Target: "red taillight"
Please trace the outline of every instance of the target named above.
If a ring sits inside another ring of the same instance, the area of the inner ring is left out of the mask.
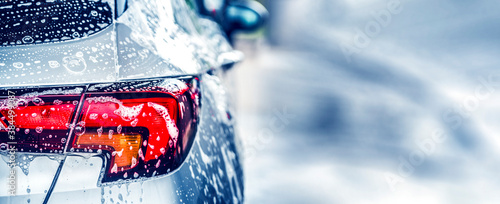
[[[78,95],[36,95],[32,97],[17,97],[16,101],[22,105],[14,110],[16,115],[15,119],[17,150],[23,152],[39,152],[77,154],[85,154],[89,153],[101,155],[107,167],[102,176],[102,183],[165,174],[177,168],[184,160],[193,141],[197,128],[199,101],[197,78],[186,77],[182,79],[160,79],[153,81],[142,81],[92,85],[88,86],[85,93]],[[7,127],[11,124],[6,119],[9,110],[0,103],[0,111],[2,119],[0,127]],[[7,130],[0,131],[0,144],[8,144]],[[0,89],[0,98],[6,95]]]
[[[41,96],[21,96],[16,98],[14,106],[11,104],[12,109],[5,103],[0,107],[0,111],[2,123],[0,126],[7,127],[7,124],[13,124],[15,127],[15,141],[19,151],[39,153],[61,153],[65,146],[68,135],[68,130],[70,126],[72,118],[80,99],[79,95],[45,95]],[[6,137],[7,130],[5,127],[0,130],[0,136],[2,136],[2,143]]]
[[[89,91],[85,94],[80,113],[76,120],[68,151],[77,152],[102,152],[107,164],[107,168],[103,177],[103,183],[123,179],[130,179],[165,174],[177,168],[185,158],[194,138],[197,124],[199,100],[198,96],[197,79],[191,78],[183,80],[172,79],[168,80],[160,80],[146,83],[142,82],[117,83],[106,87],[101,86],[89,87]]]
[[[86,94],[85,101],[79,119],[75,128],[75,139],[72,144],[72,148],[80,149],[84,151],[95,150],[105,150],[112,152],[111,163],[113,167],[109,169],[109,173],[117,173],[114,171],[121,171],[130,169],[136,166],[138,160],[142,160],[146,163],[163,155],[170,149],[176,148],[179,132],[177,125],[177,117],[179,114],[177,101],[173,96],[167,93],[157,92],[129,92],[127,93],[99,94]],[[142,95],[141,98],[135,98],[136,95]]]
[[[19,99],[18,104],[24,104],[14,109],[16,117],[14,119],[16,127],[24,129],[40,129],[61,130],[68,129],[68,125],[71,121],[70,120],[79,102],[79,98],[73,97],[74,101],[65,97],[34,97],[32,98],[24,98]],[[0,111],[4,116],[8,115],[8,107],[2,107]]]

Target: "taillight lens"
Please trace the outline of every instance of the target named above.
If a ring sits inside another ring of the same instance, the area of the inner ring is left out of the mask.
[[[108,169],[108,173],[116,173],[131,169],[138,165],[137,161],[143,161],[146,163],[152,160],[158,160],[160,166],[162,161],[166,163],[165,155],[175,149],[179,132],[177,125],[178,106],[175,98],[167,93],[150,93],[133,92],[129,93],[97,94],[86,94],[85,100],[81,114],[75,130],[75,139],[72,144],[72,152],[75,148],[85,152],[93,150],[103,150],[111,153],[111,164],[112,168]],[[136,98],[138,94],[142,97]]]
[[[196,131],[199,104],[197,79],[192,78],[180,80],[172,79],[165,81],[119,83],[106,86],[98,86],[90,87],[84,98],[80,113],[76,121],[69,147],[69,152],[86,152],[101,153],[106,160],[107,168],[103,176],[103,182],[106,182],[165,174],[179,166],[185,158],[192,142]]]
[[[39,89],[0,90],[0,143],[5,144],[1,147],[5,147],[7,143],[15,143],[17,150],[21,152],[44,153],[63,153],[67,140],[69,128],[81,98],[82,87],[71,88],[49,89]],[[7,132],[10,130],[16,133],[13,136]]]
[[[15,124],[17,131],[16,135],[18,142],[30,144],[17,146],[18,149],[29,147],[30,152],[52,152],[72,154],[98,154],[104,159],[106,168],[102,175],[102,183],[146,177],[165,174],[176,169],[184,161],[192,144],[197,127],[199,103],[198,79],[192,76],[180,79],[162,79],[151,81],[141,81],[91,85],[83,95],[49,96],[38,96],[27,99],[28,106],[16,108]],[[9,122],[3,119],[8,115],[8,107],[1,106],[2,121],[1,126],[9,127]],[[57,135],[58,141],[48,140],[55,137],[57,132],[65,137]],[[31,138],[23,137],[23,130]],[[24,103],[20,98],[15,100]],[[3,138],[0,142],[5,142]]]

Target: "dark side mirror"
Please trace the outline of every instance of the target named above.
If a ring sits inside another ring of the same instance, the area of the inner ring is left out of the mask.
[[[230,2],[226,8],[225,15],[225,23],[224,27],[229,37],[234,31],[250,32],[254,31],[260,28],[264,25],[268,18],[268,11],[263,5],[256,1],[251,0],[249,1],[244,1]]]

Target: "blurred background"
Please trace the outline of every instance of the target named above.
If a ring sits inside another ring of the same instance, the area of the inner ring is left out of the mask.
[[[261,2],[269,9],[270,17],[267,27],[255,33],[238,35],[235,46],[246,54],[246,60],[229,71],[226,76],[236,106],[239,129],[245,151],[246,203],[496,203],[500,202],[500,160],[499,156],[500,144],[500,74],[498,70],[500,63],[500,5],[497,1],[406,0],[266,0]]]

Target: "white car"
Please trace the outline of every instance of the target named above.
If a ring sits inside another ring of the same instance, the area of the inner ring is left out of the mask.
[[[0,203],[83,203],[243,203],[243,174],[230,109],[218,74],[242,59],[242,53],[233,49],[227,36],[236,30],[251,30],[261,25],[265,12],[262,6],[254,2],[233,3],[220,0],[205,1],[185,0],[121,0],[113,1],[91,0],[10,0],[0,2],[0,154],[3,160],[0,164]]]

